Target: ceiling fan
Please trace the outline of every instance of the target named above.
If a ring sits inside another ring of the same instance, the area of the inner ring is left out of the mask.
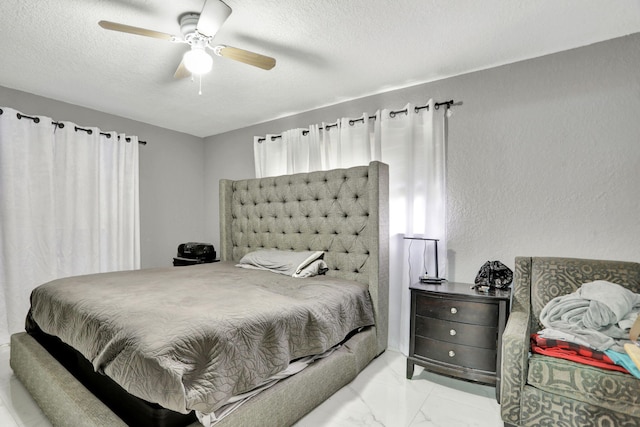
[[[267,70],[273,69],[277,61],[270,57],[234,47],[223,45],[211,45],[212,40],[216,33],[232,12],[231,8],[220,0],[206,0],[200,13],[191,12],[180,15],[179,20],[182,37],[156,31],[103,20],[99,21],[99,25],[104,29],[166,40],[172,42],[188,44],[191,49],[185,53],[183,58],[174,75],[177,79],[189,77],[193,74],[200,75],[205,74],[211,70],[213,61],[212,57],[207,53],[206,49],[210,49],[215,55],[227,58]]]

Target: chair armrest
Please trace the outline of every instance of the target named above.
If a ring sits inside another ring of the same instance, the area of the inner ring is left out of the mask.
[[[508,320],[502,339],[501,385],[501,414],[504,422],[518,425],[520,421],[521,395],[527,380],[530,342],[530,312],[521,311],[517,312],[512,311]]]

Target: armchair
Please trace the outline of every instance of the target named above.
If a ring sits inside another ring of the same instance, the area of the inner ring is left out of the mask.
[[[517,257],[514,276],[512,310],[502,339],[501,388],[501,413],[505,426],[592,427],[607,427],[640,426],[640,379],[624,373],[606,370],[562,359],[530,353],[530,334],[543,328],[539,321],[540,311],[552,298],[574,292],[584,283],[596,280],[605,280],[625,286],[636,293],[640,293],[640,263],[563,258],[543,258]]]

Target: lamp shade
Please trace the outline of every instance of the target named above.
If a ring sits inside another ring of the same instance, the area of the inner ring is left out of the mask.
[[[213,60],[211,56],[205,52],[204,48],[193,46],[192,49],[184,54],[183,61],[186,68],[193,74],[199,74],[199,75],[208,73],[212,68]]]

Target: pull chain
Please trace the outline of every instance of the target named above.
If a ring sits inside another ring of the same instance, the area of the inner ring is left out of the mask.
[[[200,73],[199,78],[199,93],[197,94],[202,95],[202,76]]]

